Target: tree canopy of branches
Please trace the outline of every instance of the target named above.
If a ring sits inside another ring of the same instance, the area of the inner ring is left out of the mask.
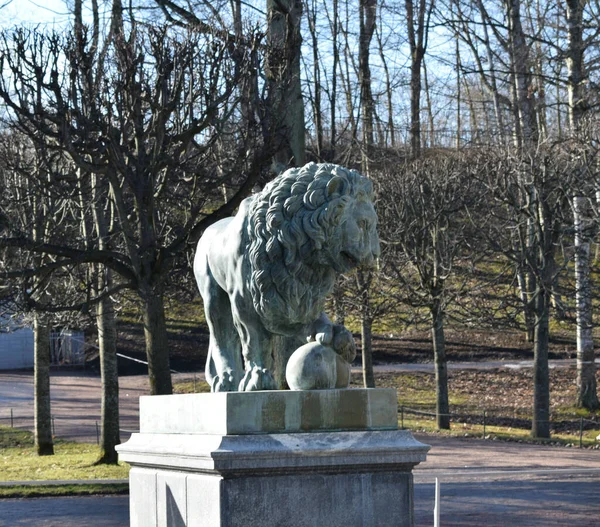
[[[159,28],[133,25],[128,35],[118,34],[99,51],[94,40],[85,40],[21,29],[1,35],[0,64],[6,73],[0,82],[0,96],[8,108],[9,124],[45,154],[43,162],[66,156],[73,172],[83,173],[84,178],[60,178],[72,200],[81,200],[90,214],[95,198],[111,211],[103,248],[97,238],[84,240],[79,236],[53,237],[40,241],[11,221],[8,235],[1,240],[2,245],[58,258],[53,267],[99,262],[118,275],[118,288],[128,287],[138,293],[142,306],[152,393],[171,393],[171,385],[163,301],[166,282],[181,253],[210,223],[231,214],[261,176],[273,153],[259,122],[239,120],[239,81],[252,63],[250,50],[241,54],[238,49],[210,34],[165,27]],[[233,190],[224,204],[219,189],[224,186]],[[106,194],[93,192],[92,181],[108,190]]]

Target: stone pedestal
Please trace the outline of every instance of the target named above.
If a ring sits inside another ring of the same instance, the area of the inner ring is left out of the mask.
[[[395,390],[366,389],[299,392],[293,391],[202,394],[142,397],[140,404],[140,432],[118,448],[120,459],[131,464],[130,481],[131,527],[178,526],[197,527],[338,527],[413,526],[413,494],[412,467],[424,460],[429,447],[415,440],[409,432],[397,430],[397,406]]]

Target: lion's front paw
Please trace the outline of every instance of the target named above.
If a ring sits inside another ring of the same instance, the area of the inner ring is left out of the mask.
[[[336,325],[333,326],[333,349],[346,361],[350,363],[356,358],[356,345],[352,333],[342,325]]]
[[[215,375],[212,380],[211,387],[211,392],[225,392],[236,391],[238,387],[238,383],[235,376],[231,370],[227,370],[220,375]]]
[[[251,369],[247,370],[244,377],[239,385],[239,391],[249,391],[272,390],[277,390],[278,388],[273,376],[269,370],[254,365]]]

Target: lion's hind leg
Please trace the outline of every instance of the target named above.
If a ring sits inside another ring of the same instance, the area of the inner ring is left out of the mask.
[[[213,392],[224,391],[236,391],[243,374],[241,343],[233,321],[230,302],[227,293],[221,289],[208,269],[200,289],[204,304],[205,315],[210,332],[210,337],[206,369],[206,378]]]

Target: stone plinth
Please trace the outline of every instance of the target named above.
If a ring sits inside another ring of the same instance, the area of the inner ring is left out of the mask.
[[[131,526],[244,527],[258,526],[295,527],[413,526],[412,468],[425,459],[429,447],[416,441],[409,432],[397,430],[397,406],[394,390],[329,390],[310,392],[262,392],[179,395],[142,398],[140,417],[142,430],[118,449],[121,460],[131,463],[130,482]]]
[[[146,396],[140,398],[140,433],[210,434],[226,435],[306,432],[310,431],[389,430],[397,429],[397,397],[395,389],[345,389],[339,390],[285,391],[227,392],[200,394],[185,394],[174,396]]]

